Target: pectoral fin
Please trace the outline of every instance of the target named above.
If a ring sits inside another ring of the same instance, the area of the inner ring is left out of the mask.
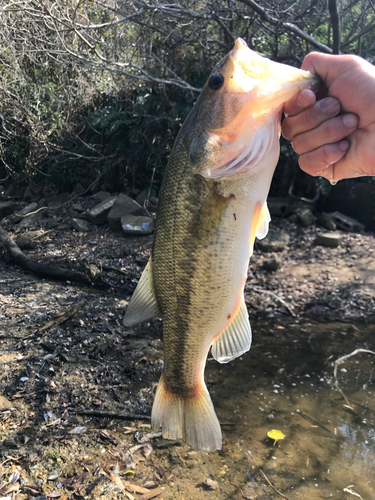
[[[265,201],[262,207],[258,223],[258,226],[256,230],[256,237],[257,239],[261,239],[265,238],[268,233],[269,227],[269,223],[271,220],[271,218],[268,207],[267,202]]]
[[[254,246],[255,238],[262,239],[268,234],[269,223],[271,219],[266,200],[264,203],[258,202],[255,207],[252,223],[250,237],[250,256],[252,256]]]
[[[247,309],[243,297],[240,306],[236,314],[233,319],[212,345],[212,356],[220,363],[227,363],[243,354],[250,349],[252,337]]]
[[[155,317],[161,316],[161,311],[157,300],[152,273],[152,263],[150,258],[146,267],[143,272],[127,308],[124,320],[124,325],[128,327]]]

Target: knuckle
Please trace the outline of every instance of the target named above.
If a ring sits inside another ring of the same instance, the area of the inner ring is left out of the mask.
[[[292,146],[293,150],[299,155],[303,153],[303,151],[301,147],[301,142],[298,138],[298,136],[294,138],[293,137]]]
[[[329,141],[335,139],[339,132],[340,128],[341,128],[339,123],[337,123],[337,120],[331,119],[332,120],[328,120],[323,123],[322,128],[321,134],[325,141]]]
[[[293,138],[291,131],[290,123],[289,122],[287,118],[284,120],[282,124],[282,134],[285,139],[290,140]]]
[[[320,148],[319,160],[322,167],[326,167],[332,163],[332,158],[333,154],[332,145],[330,144],[326,144]]]

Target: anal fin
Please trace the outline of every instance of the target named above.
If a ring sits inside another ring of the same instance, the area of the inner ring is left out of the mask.
[[[152,273],[152,263],[150,258],[143,272],[131,299],[128,305],[124,319],[124,325],[128,327],[155,317],[161,316],[161,311],[157,300]]]
[[[242,297],[240,306],[236,314],[233,319],[212,345],[212,356],[220,363],[227,363],[245,353],[250,349],[252,337],[251,329],[248,316],[248,312],[243,298]]]

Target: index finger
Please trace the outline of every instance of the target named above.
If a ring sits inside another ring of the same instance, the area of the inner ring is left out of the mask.
[[[297,94],[284,104],[284,114],[287,116],[293,116],[297,115],[303,111],[307,108],[311,106],[316,102],[316,98],[315,94],[312,90],[308,89],[304,89]]]

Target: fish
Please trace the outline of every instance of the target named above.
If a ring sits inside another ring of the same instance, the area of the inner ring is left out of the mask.
[[[244,298],[244,287],[255,238],[266,237],[270,220],[266,200],[279,153],[280,121],[284,103],[303,88],[317,89],[321,84],[318,76],[268,59],[251,50],[243,39],[237,38],[233,48],[214,68],[176,139],[164,174],[158,202],[155,232],[151,255],[126,310],[124,325],[129,327],[154,317],[163,317],[164,369],[157,387],[150,420],[154,430],[162,429],[163,438],[186,441],[192,448],[206,452],[213,452],[222,448],[222,435],[220,425],[204,380],[204,370],[209,349],[217,362],[226,363],[250,350],[252,335],[248,313]]]

